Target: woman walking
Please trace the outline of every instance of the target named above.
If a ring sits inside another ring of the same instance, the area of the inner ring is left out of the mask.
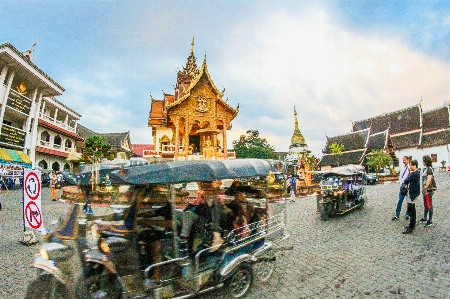
[[[54,170],[51,172],[50,179],[50,184],[49,184],[51,189],[52,197],[52,201],[57,201],[57,191],[56,186],[58,182],[58,178]]]
[[[403,232],[403,234],[408,234],[412,232],[415,228],[416,220],[416,213],[415,200],[419,197],[420,193],[420,173],[418,169],[418,161],[413,159],[410,163],[409,171],[410,171],[408,176],[405,180],[403,184],[408,186],[408,196],[406,197],[407,209],[407,213],[409,216],[409,226],[407,226]]]
[[[422,219],[420,219],[420,223],[425,223],[425,226],[432,226],[433,208],[432,200],[434,192],[436,189],[436,185],[433,172],[432,165],[432,161],[430,156],[426,155],[423,157],[423,161],[424,169],[422,173],[422,191],[424,199],[424,215]]]

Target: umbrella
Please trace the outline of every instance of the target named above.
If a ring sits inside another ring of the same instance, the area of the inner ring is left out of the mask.
[[[113,182],[123,184],[142,185],[168,183],[180,183],[198,181],[212,181],[229,178],[239,178],[257,176],[267,176],[270,169],[269,163],[263,160],[253,159],[239,159],[235,160],[219,160],[197,161],[177,161],[138,166],[112,171],[110,177]]]

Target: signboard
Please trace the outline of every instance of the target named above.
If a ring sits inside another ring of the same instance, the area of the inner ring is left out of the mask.
[[[26,97],[22,95],[11,90],[8,96],[7,102],[6,105],[18,111],[27,115],[29,115],[32,101]]]
[[[0,142],[1,142],[17,146],[24,147],[25,141],[26,132],[23,131],[13,127],[3,124],[2,128],[1,129]]]
[[[36,170],[24,169],[23,197],[23,212],[24,226],[36,230],[44,230],[43,219],[41,205],[41,184],[40,179],[41,175],[40,171]]]

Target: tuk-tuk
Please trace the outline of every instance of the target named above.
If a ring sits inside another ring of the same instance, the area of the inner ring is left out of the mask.
[[[335,215],[341,215],[363,206],[366,200],[365,187],[365,168],[360,165],[346,165],[344,166],[336,167],[323,173],[321,182],[319,183],[320,190],[317,196],[317,210],[320,214],[323,221]]]
[[[241,298],[249,291],[255,279],[265,283],[270,277],[276,264],[275,247],[285,239],[286,212],[284,200],[271,204],[265,197],[267,185],[266,178],[271,168],[266,161],[254,159],[240,159],[236,160],[188,161],[168,162],[127,168],[114,171],[109,176],[117,191],[113,213],[89,215],[82,214],[82,203],[73,203],[56,229],[47,234],[34,263],[38,273],[37,279],[28,285],[26,299],[45,298],[190,298],[208,292],[218,292],[218,298]],[[222,180],[231,179],[235,188],[232,195],[220,188]],[[198,190],[194,192],[186,187],[194,182],[198,183]]]

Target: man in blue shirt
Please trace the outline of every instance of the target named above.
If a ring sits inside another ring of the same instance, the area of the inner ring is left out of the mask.
[[[399,219],[400,215],[403,201],[406,195],[407,194],[402,194],[401,190],[402,186],[404,183],[409,174],[409,165],[411,158],[412,157],[404,156],[402,160],[403,164],[400,169],[400,175],[399,179],[400,185],[399,197],[396,209],[395,215],[392,219],[392,221],[400,220]],[[409,217],[408,212],[407,211],[405,217],[408,221]]]

